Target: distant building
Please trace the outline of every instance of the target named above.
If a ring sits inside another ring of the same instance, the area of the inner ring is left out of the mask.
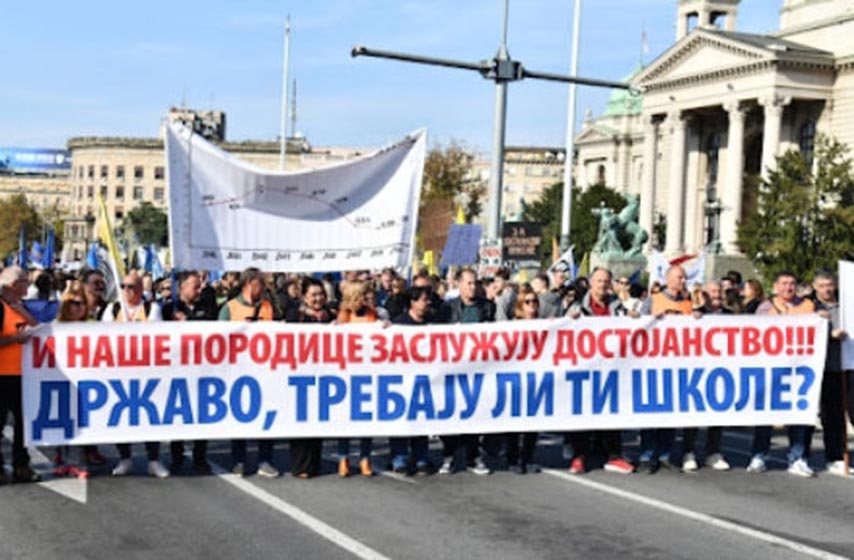
[[[161,138],[76,137],[68,140],[68,147],[73,164],[68,180],[70,218],[67,222],[65,234],[65,256],[70,260],[83,259],[87,243],[96,238],[97,192],[101,194],[113,227],[120,226],[127,213],[146,200],[168,212],[168,183],[166,175],[164,143]],[[225,142],[225,114],[218,111],[195,112],[189,109],[171,109],[169,119],[190,126],[223,149],[252,164],[269,169],[278,169],[280,146],[276,141]],[[313,169],[355,157],[370,150],[355,148],[312,148],[305,138],[288,138],[287,149],[287,170]]]
[[[657,215],[666,217],[667,229],[664,251],[670,255],[698,252],[719,238],[722,254],[738,256],[737,225],[755,208],[756,182],[775,166],[775,157],[790,149],[798,150],[811,161],[817,133],[824,133],[854,147],[854,0],[782,0],[779,31],[765,35],[736,32],[739,0],[676,0],[676,43],[630,79],[643,93],[640,110],[629,102],[618,115],[608,111],[600,117],[588,120],[578,139],[578,177],[582,185],[597,180],[641,195],[640,223],[650,232]]]
[[[45,219],[49,221],[67,215],[69,208],[69,178],[71,165],[69,152],[63,149],[31,148],[0,148],[0,198],[21,194],[34,206]]]

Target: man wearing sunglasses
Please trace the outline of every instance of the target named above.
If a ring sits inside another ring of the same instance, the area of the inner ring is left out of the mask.
[[[156,303],[147,301],[143,298],[143,288],[141,278],[135,273],[131,273],[125,276],[120,287],[122,291],[119,300],[108,307],[102,318],[103,322],[147,322],[162,321],[161,307]],[[160,442],[146,442],[145,446],[148,459],[148,474],[158,478],[165,478],[169,477],[169,472],[159,460]],[[133,468],[130,444],[116,444],[121,458],[111,473],[115,476],[124,476],[130,473]]]

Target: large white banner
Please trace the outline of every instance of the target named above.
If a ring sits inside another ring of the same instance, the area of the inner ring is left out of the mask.
[[[170,235],[173,265],[183,269],[240,270],[253,265],[265,271],[316,272],[408,266],[411,262],[425,152],[426,132],[420,131],[391,146],[355,160],[312,171],[275,172],[258,168],[227,153],[182,126],[176,124],[167,126],[166,141],[170,204]]]
[[[847,337],[842,341],[842,366],[844,370],[854,370],[854,262],[844,261],[839,261],[839,284],[840,300],[841,328],[847,333]]]
[[[815,423],[827,340],[827,321],[817,316],[767,317],[746,316],[670,317],[661,319],[595,318],[503,322],[499,324],[410,327],[292,325],[283,323],[189,322],[174,323],[58,324],[39,332],[25,350],[23,382],[25,433],[29,445],[208,439],[411,435],[529,431]]]

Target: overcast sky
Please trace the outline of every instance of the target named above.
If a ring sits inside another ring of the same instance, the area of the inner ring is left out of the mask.
[[[228,140],[275,139],[279,131],[283,24],[288,13],[292,21],[291,76],[298,82],[298,129],[315,145],[379,146],[418,128],[427,126],[431,144],[457,140],[474,149],[487,150],[490,144],[494,85],[472,72],[349,56],[353,45],[474,61],[493,57],[499,45],[503,0],[339,0],[293,1],[233,0],[116,2],[50,0],[46,2],[12,2],[3,4],[0,50],[4,55],[0,92],[0,147],[63,147],[68,137],[84,135],[157,136],[161,116],[184,99],[189,107],[226,110]],[[618,80],[637,68],[641,55],[641,31],[645,26],[650,50],[644,57],[648,63],[673,43],[677,0],[583,0],[580,72],[582,76]],[[508,44],[511,56],[532,70],[569,72],[573,5],[572,0],[511,0]],[[509,86],[507,144],[515,145],[562,146],[565,138],[567,86],[527,79]],[[740,7],[738,26],[740,31],[767,32],[777,28],[780,0],[745,0]],[[597,114],[604,108],[608,90],[579,88],[578,119],[590,108]]]

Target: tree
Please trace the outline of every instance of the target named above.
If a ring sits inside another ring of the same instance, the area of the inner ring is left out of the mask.
[[[17,252],[19,245],[19,231],[22,226],[25,227],[27,247],[35,240],[41,240],[42,232],[42,220],[36,208],[30,204],[25,195],[17,194],[7,198],[0,199],[0,223],[4,224],[0,235],[0,255],[6,255]]]
[[[482,210],[482,205],[481,201],[485,191],[483,182],[474,176],[473,171],[474,155],[466,150],[460,145],[452,141],[445,149],[440,146],[432,148],[427,155],[425,160],[423,182],[423,200],[427,201],[439,199],[446,200],[463,201],[463,209],[468,222],[478,216]]]
[[[153,205],[151,202],[145,201],[128,213],[125,219],[125,223],[130,225],[141,244],[146,245],[153,243],[159,245],[165,245],[168,241],[168,218],[165,212]]]
[[[747,216],[738,229],[738,242],[766,280],[770,280],[779,272],[789,270],[802,279],[809,279],[818,268],[836,269],[839,259],[854,260],[854,171],[847,147],[835,140],[819,137],[816,143],[816,162],[813,173],[800,153],[791,151],[777,158],[777,167],[760,186],[757,197],[757,212]]]
[[[572,190],[572,213],[570,241],[575,247],[574,253],[578,262],[586,252],[591,251],[597,239],[599,222],[598,210],[604,207],[610,208],[617,214],[626,204],[626,200],[616,191],[602,184],[597,184],[580,193],[578,189]],[[532,202],[528,207],[525,214],[525,220],[543,224],[543,239],[560,238],[563,183],[559,182],[544,190],[540,198]],[[541,247],[543,263],[547,263],[551,256],[551,243],[543,243]]]

